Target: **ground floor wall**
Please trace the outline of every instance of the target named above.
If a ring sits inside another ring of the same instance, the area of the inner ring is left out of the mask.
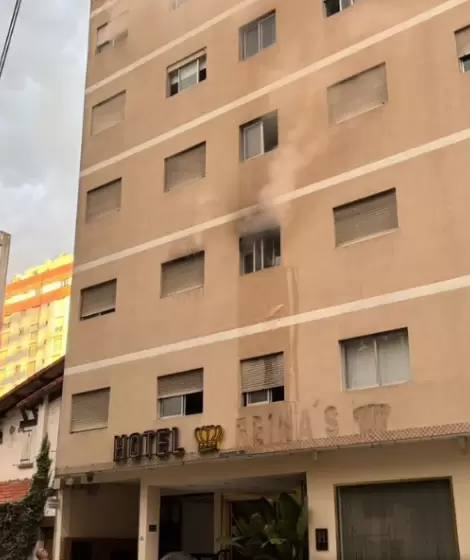
[[[217,549],[217,537],[223,530],[223,509],[224,487],[229,481],[242,493],[244,485],[255,491],[258,479],[261,494],[268,479],[295,473],[305,473],[309,508],[310,560],[331,560],[340,558],[339,529],[337,510],[337,489],[342,486],[404,481],[413,481],[433,479],[449,479],[452,490],[457,542],[461,560],[470,559],[470,535],[468,528],[470,521],[470,450],[464,438],[420,443],[403,443],[392,445],[334,450],[317,453],[308,452],[289,455],[239,459],[216,459],[204,463],[173,467],[167,466],[133,473],[134,480],[118,481],[125,473],[102,474],[96,493],[91,494],[85,489],[67,489],[62,494],[61,514],[57,524],[54,560],[70,560],[63,545],[66,539],[92,538],[97,539],[135,539],[139,560],[156,560],[158,556],[158,533],[154,528],[159,526],[161,496],[175,489],[188,494],[214,490],[214,550]],[[328,529],[328,550],[316,550],[316,529]]]

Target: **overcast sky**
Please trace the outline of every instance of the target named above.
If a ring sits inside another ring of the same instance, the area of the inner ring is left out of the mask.
[[[60,253],[72,251],[75,219],[81,137],[83,94],[86,58],[87,24],[90,0],[23,0],[5,69],[0,82],[0,229],[12,233],[12,247],[10,258],[9,277]],[[0,44],[2,48],[14,5],[14,0],[0,0]]]

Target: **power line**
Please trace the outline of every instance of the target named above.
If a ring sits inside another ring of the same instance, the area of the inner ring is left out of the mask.
[[[2,52],[0,58],[0,78],[1,78],[6,61],[8,52],[10,47],[11,41],[17,20],[21,5],[22,0],[16,0],[12,16],[6,37]]]

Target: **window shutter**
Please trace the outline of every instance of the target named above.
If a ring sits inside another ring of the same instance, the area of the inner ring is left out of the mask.
[[[98,187],[87,192],[86,201],[86,222],[91,221],[96,218],[103,215],[120,209],[121,205],[121,200],[122,180],[119,179]]]
[[[158,377],[158,397],[162,398],[182,395],[190,393],[199,392],[203,390],[203,368],[191,371]]]
[[[339,245],[383,231],[393,229],[398,227],[398,222],[396,193],[395,188],[336,208],[334,210],[334,215],[336,239],[336,244]]]
[[[330,122],[339,123],[386,103],[388,100],[386,69],[385,63],[381,65],[367,70],[334,85],[329,87],[327,91],[330,118]]]
[[[162,264],[162,282],[161,293],[163,297],[187,290],[203,287],[204,283],[204,251]]]
[[[124,118],[126,92],[124,91],[106,100],[92,108],[92,121],[91,126],[92,134],[96,134],[121,122]]]
[[[203,143],[170,157],[165,160],[165,190],[168,191],[180,184],[186,183],[205,176],[206,160],[206,144]]]
[[[459,58],[465,55],[470,54],[470,26],[468,26],[456,32],[455,33],[455,37],[457,50],[457,54]]]
[[[116,289],[117,283],[115,279],[110,281],[83,289],[81,293],[81,319],[91,317],[105,313],[110,312],[115,310],[116,298]]]
[[[71,431],[73,432],[96,429],[106,427],[108,423],[109,408],[110,388],[103,389],[72,395]]]
[[[181,69],[193,62],[197,61],[199,58],[201,64],[206,62],[206,49],[202,49],[179,61],[171,65],[167,69],[167,73],[170,73],[176,70]]]
[[[31,461],[32,442],[33,436],[33,430],[23,432],[21,453],[20,462],[27,462]]]
[[[279,353],[241,361],[241,388],[243,393],[283,386],[284,384],[284,357],[283,353]]]
[[[109,40],[109,36],[108,23],[105,23],[97,28],[97,36],[96,41],[98,48]]]

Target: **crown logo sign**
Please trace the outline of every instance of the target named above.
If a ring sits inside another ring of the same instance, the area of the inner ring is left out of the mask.
[[[223,428],[219,425],[210,425],[196,428],[194,432],[195,438],[198,444],[198,449],[199,453],[205,453],[215,451],[219,451],[223,437]]]

